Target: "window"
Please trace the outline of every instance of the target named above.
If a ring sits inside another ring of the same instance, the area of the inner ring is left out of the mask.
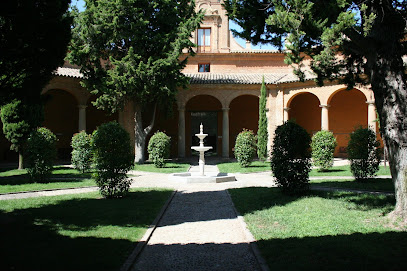
[[[202,28],[198,29],[198,37],[197,42],[198,48],[198,52],[210,52],[211,48],[211,29],[209,28]]]
[[[201,63],[203,64],[198,64],[198,72],[210,72],[210,64],[208,63]]]

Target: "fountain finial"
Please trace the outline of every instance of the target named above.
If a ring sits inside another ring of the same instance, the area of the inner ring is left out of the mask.
[[[201,122],[200,127],[200,134],[203,134],[203,125]]]

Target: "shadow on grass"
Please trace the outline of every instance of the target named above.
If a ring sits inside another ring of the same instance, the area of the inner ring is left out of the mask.
[[[328,236],[297,238],[280,239],[262,240],[257,242],[263,256],[267,261],[271,270],[404,270],[407,265],[407,257],[404,256],[407,249],[407,232],[388,232],[386,233],[374,233],[366,234],[356,233],[349,235]]]
[[[322,173],[320,174],[325,173],[331,173],[340,172],[344,172],[347,170],[339,169],[328,169],[326,170],[316,170],[317,173]]]
[[[7,213],[0,211],[0,238],[1,242],[0,251],[2,258],[0,265],[0,270],[117,270],[133,250],[136,243],[128,239],[127,233],[134,237],[134,232],[129,232],[132,228],[141,227],[147,227],[154,219],[162,205],[169,195],[170,191],[148,191],[144,192],[133,192],[126,198],[115,200],[92,198],[77,198],[52,202],[34,198],[35,204],[31,204],[31,208],[14,210],[13,212]],[[76,237],[63,236],[59,232],[66,230],[78,234]],[[93,232],[104,226],[108,227],[100,234]],[[122,234],[114,236],[119,227],[125,230]]]
[[[394,192],[394,186],[391,178],[371,178],[362,181],[358,181],[353,179],[341,180],[337,180],[333,181],[328,179],[324,180],[311,180],[311,185],[336,188],[342,188],[355,189],[363,191],[377,191],[390,192]]]

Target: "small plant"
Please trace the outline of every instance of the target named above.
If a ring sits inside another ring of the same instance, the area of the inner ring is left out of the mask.
[[[333,166],[334,151],[337,145],[337,141],[332,132],[323,130],[317,132],[312,138],[311,146],[312,152],[312,158],[314,166],[318,167],[320,171],[325,171]]]
[[[57,140],[56,136],[49,130],[47,128],[41,127],[31,133],[27,140],[26,151],[25,155],[28,174],[29,174],[31,179],[35,181],[43,181],[49,178],[52,172],[53,167],[53,163],[56,157],[56,148],[55,144]]]
[[[71,145],[72,149],[71,158],[71,162],[75,169],[83,173],[89,170],[91,166],[92,162],[91,136],[84,131],[76,134],[72,137]]]
[[[374,176],[379,169],[380,158],[379,153],[379,144],[373,131],[367,128],[360,127],[351,134],[347,149],[348,155],[350,162],[351,171],[354,176],[357,180],[362,180]]]
[[[239,133],[236,139],[235,148],[235,156],[238,162],[241,167],[248,167],[253,159],[256,153],[256,138],[253,132],[254,131],[243,129],[243,131]]]
[[[309,189],[309,182],[308,175],[311,169],[310,152],[310,144],[311,138],[304,128],[289,120],[282,125],[278,126],[275,132],[275,136],[273,142],[271,157],[271,167],[275,177],[278,186],[282,189],[284,193],[291,194],[301,194]]]
[[[165,165],[165,159],[169,158],[170,152],[170,148],[171,138],[168,136],[163,132],[158,131],[150,138],[149,142],[148,147],[149,158],[154,164],[157,168],[163,168]]]
[[[124,196],[129,190],[131,182],[127,177],[127,172],[133,167],[133,155],[131,151],[129,134],[116,122],[104,123],[93,133],[91,146],[94,154],[94,164],[96,172],[93,176],[100,189],[100,193],[107,198],[116,198]]]

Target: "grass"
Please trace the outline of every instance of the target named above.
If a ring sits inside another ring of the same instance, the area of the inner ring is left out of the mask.
[[[53,174],[50,180],[43,182],[39,182],[31,181],[28,174],[26,170],[8,169],[0,169],[0,193],[9,193],[18,192],[40,190],[73,188],[77,187],[96,186],[95,182],[91,179],[91,173],[82,173],[76,170],[66,166],[55,166],[54,169]]]
[[[310,177],[325,176],[352,176],[349,165],[345,165],[343,166],[335,166],[330,169],[326,171],[319,171],[316,169],[312,169],[312,170],[309,175]],[[390,169],[388,165],[386,168],[384,166],[380,166],[377,175],[390,175]]]
[[[258,172],[271,171],[270,164],[270,162],[257,161],[253,161],[248,167],[244,168],[240,167],[239,163],[237,162],[229,162],[221,163],[217,164],[218,167],[220,172],[229,173],[245,173]]]
[[[243,188],[230,190],[235,206],[243,216],[250,230],[255,237],[262,254],[268,263],[271,270],[359,270],[403,270],[407,264],[405,253],[407,249],[407,232],[400,232],[386,226],[388,222],[385,216],[394,208],[394,197],[380,195],[358,194],[343,192],[313,192],[306,196],[298,198],[282,195],[277,188]]]
[[[310,180],[311,187],[313,185],[325,187],[342,188],[354,189],[361,190],[378,191],[389,192],[394,192],[394,186],[391,178],[373,178],[362,181],[357,181],[354,179],[330,179]]]
[[[134,166],[134,170],[141,171],[149,172],[162,173],[172,173],[185,172],[189,170],[190,164],[188,163],[176,163],[170,162],[166,163],[165,167],[161,168],[156,168],[153,163],[149,162],[147,162],[143,164],[137,164]]]
[[[41,197],[25,199],[0,201],[0,236],[1,242],[0,251],[2,258],[0,265],[0,270],[118,270],[152,222],[171,193],[169,190],[163,190],[137,189],[132,191],[128,197],[113,200],[100,198],[99,193],[93,193],[52,197]]]

